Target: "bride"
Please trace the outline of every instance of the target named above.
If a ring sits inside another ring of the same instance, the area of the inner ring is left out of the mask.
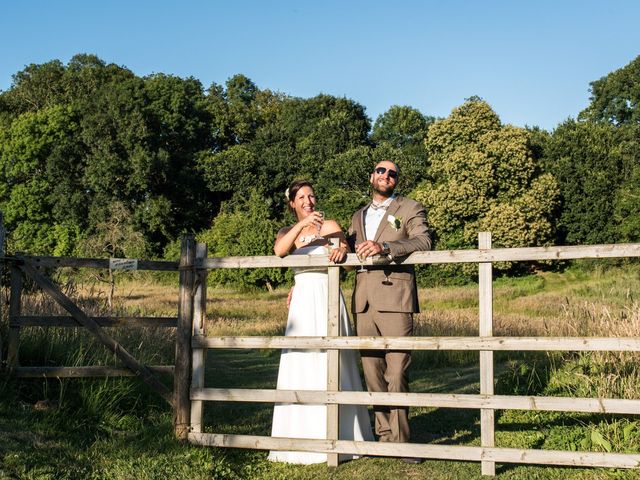
[[[286,192],[289,207],[297,217],[298,223],[279,230],[274,248],[275,254],[281,257],[291,254],[328,255],[330,261],[340,263],[346,258],[348,248],[346,240],[337,222],[324,219],[321,212],[316,211],[316,198],[312,185],[305,181],[294,181]],[[326,268],[295,268],[295,285],[292,291],[285,336],[327,336],[327,293],[328,277]],[[276,388],[284,390],[327,390],[327,356],[325,351],[315,350],[282,350]],[[275,404],[271,436],[276,437],[326,439],[327,418],[325,405]],[[366,406],[339,405],[339,440],[372,441],[373,437]],[[343,350],[340,355],[340,390],[362,391],[362,384],[357,367],[356,353],[352,350]],[[271,451],[268,460],[302,464],[320,463],[328,461],[325,453],[287,451]],[[353,335],[342,294],[340,294],[340,333],[345,336]],[[328,238],[338,238],[339,248],[328,249]],[[358,458],[352,455],[340,455],[341,460]]]

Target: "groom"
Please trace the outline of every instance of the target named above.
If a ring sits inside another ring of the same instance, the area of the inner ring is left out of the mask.
[[[381,161],[375,167],[370,179],[372,190],[372,201],[354,214],[348,232],[348,237],[359,256],[383,255],[392,261],[416,251],[430,250],[431,239],[428,233],[425,208],[416,201],[393,194],[399,180],[399,168],[392,161]],[[379,265],[367,267],[365,271],[357,272],[352,301],[352,307],[358,336],[411,336],[413,332],[413,314],[419,311],[415,275],[413,265]],[[366,383],[369,391],[378,392],[408,392],[407,370],[410,364],[410,352],[385,350],[362,350],[361,354]],[[409,442],[408,407],[395,407],[375,406],[375,432],[381,442]],[[403,459],[409,463],[419,463],[420,459]]]

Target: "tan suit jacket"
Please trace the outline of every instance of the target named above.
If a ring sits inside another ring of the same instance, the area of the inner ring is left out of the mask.
[[[356,281],[352,301],[352,313],[363,313],[368,305],[373,309],[380,312],[399,312],[414,313],[419,311],[415,274],[413,265],[374,266],[365,272],[356,273]],[[372,240],[380,243],[388,242],[392,259],[397,262],[413,252],[431,249],[431,239],[427,226],[425,209],[420,203],[407,198],[398,196],[390,204]],[[348,232],[348,238],[352,247],[366,240],[364,223],[367,205],[354,214]],[[390,214],[400,221],[400,226],[396,229],[389,221]],[[383,285],[386,274],[393,285]]]

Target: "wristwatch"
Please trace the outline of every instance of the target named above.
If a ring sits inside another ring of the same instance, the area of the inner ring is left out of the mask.
[[[390,256],[390,248],[389,244],[385,241],[386,242],[382,242],[382,249],[383,247],[382,253],[385,255]]]

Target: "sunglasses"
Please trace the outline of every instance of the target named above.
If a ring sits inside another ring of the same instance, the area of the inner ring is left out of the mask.
[[[388,170],[388,175],[390,178],[397,179],[398,175],[397,171],[396,171],[392,169],[388,169],[384,167],[378,167],[374,170],[377,174],[381,175],[385,174]]]

